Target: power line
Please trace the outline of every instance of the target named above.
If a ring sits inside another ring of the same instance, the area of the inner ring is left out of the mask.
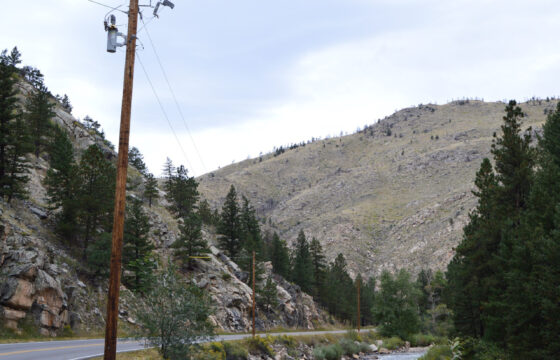
[[[193,176],[196,176],[194,169],[190,163],[187,156],[185,151],[171,123],[162,103],[148,74],[137,51],[137,57],[143,71],[151,88],[153,93],[168,124],[181,150],[186,161],[188,166],[192,169]]]
[[[173,90],[164,67],[163,66],[154,43],[151,36],[148,31],[146,23],[141,19],[143,25],[141,29],[145,29],[146,34],[148,38],[153,50],[160,68],[163,74],[165,80],[171,93],[176,106],[179,113],[183,121],[186,130],[190,138],[194,148],[201,163],[205,172],[207,172],[207,169],[190,130],[188,126],[184,115],[178,101],[174,91]]]
[[[107,8],[109,8],[112,10],[109,12],[115,11],[119,11],[123,13],[128,14],[128,12],[121,10],[118,9],[123,6],[125,5],[120,5],[116,7],[111,6],[92,0],[88,0],[89,2],[97,4]]]

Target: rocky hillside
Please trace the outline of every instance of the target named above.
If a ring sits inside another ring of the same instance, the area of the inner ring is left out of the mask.
[[[379,274],[384,269],[407,268],[415,272],[422,268],[444,268],[453,256],[453,248],[459,241],[470,210],[475,206],[475,200],[471,192],[475,175],[483,158],[489,156],[493,133],[499,133],[505,106],[502,102],[492,103],[465,100],[442,105],[425,105],[404,109],[355,134],[317,141],[277,155],[273,154],[240,162],[205,175],[199,178],[201,193],[215,206],[220,206],[231,184],[248,197],[268,224],[288,241],[293,241],[301,228],[321,241],[331,260],[341,251],[346,257],[352,271],[360,271],[369,275]],[[556,107],[556,101],[535,100],[520,104],[526,115],[524,126],[538,128],[546,118],[546,113]]]
[[[23,327],[38,327],[42,335],[60,335],[65,329],[84,334],[90,334],[104,329],[107,281],[92,277],[83,267],[67,244],[63,244],[52,231],[55,211],[48,210],[43,182],[48,168],[47,155],[43,154],[40,158],[29,157],[31,164],[28,187],[29,199],[13,201],[9,204],[0,199],[0,322],[7,328],[19,330]],[[248,331],[251,326],[251,290],[241,279],[247,276],[226,256],[213,245],[209,261],[197,260],[194,271],[183,270],[185,277],[207,291],[214,302],[215,310],[212,320],[218,328],[227,331]],[[266,264],[267,270],[263,282],[270,276],[277,287],[279,306],[273,310],[258,310],[257,328],[294,327],[311,329],[326,322],[326,315],[318,310],[311,297],[280,277],[271,274],[270,264]],[[151,231],[150,238],[156,246],[156,251],[163,264],[168,262],[171,256],[170,246],[178,235],[177,224],[163,203],[144,208],[150,218]],[[72,116],[57,106],[54,122],[67,129],[78,154],[92,144],[97,142],[109,159],[114,158],[115,154],[108,143],[86,129]],[[133,312],[128,307],[132,293],[122,287],[123,294],[120,311],[121,323],[135,324]],[[143,179],[136,169],[129,168],[130,182],[138,185],[141,192]],[[21,101],[33,89],[23,82],[19,85]],[[212,229],[205,229],[204,235],[210,244],[217,243]]]

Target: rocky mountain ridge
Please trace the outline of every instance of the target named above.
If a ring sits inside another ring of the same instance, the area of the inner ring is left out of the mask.
[[[471,192],[475,175],[483,158],[489,156],[493,137],[500,129],[505,103],[462,100],[443,105],[422,105],[401,110],[351,135],[326,139],[230,165],[199,178],[201,194],[214,206],[219,207],[231,184],[247,196],[271,231],[276,231],[290,243],[302,228],[310,238],[315,237],[321,241],[330,261],[340,252],[344,254],[353,273],[361,272],[368,276],[377,275],[384,269],[395,270],[403,267],[415,272],[423,268],[444,269],[453,255],[453,248],[459,241],[470,210],[475,206],[475,199]],[[520,105],[525,113],[524,128],[538,129],[545,119],[547,113],[555,108],[557,101],[533,99]]]
[[[9,204],[0,199],[0,246],[0,320],[4,327],[18,331],[27,326],[37,326],[41,335],[52,336],[70,332],[88,334],[103,331],[107,284],[105,280],[91,277],[77,258],[73,256],[68,245],[61,242],[53,231],[55,210],[49,210],[46,201],[46,191],[43,183],[48,167],[47,154],[36,159],[30,155],[30,180],[27,186],[29,196],[28,200],[15,200]],[[238,266],[213,245],[209,261],[197,260],[194,271],[183,270],[185,277],[208,292],[214,303],[215,311],[212,320],[218,329],[225,331],[248,331],[251,326],[251,289],[239,279],[243,275]],[[312,329],[325,323],[327,316],[317,308],[311,297],[301,291],[298,287],[271,273],[270,264],[265,264],[267,270],[262,282],[271,276],[277,287],[279,305],[275,310],[266,311],[259,309],[257,319],[257,329],[269,329],[275,327],[294,327]],[[159,204],[144,208],[150,219],[151,230],[150,237],[156,247],[156,252],[163,264],[170,261],[172,255],[170,247],[178,235],[178,226],[162,200]],[[89,131],[76,119],[57,105],[53,122],[67,130],[78,155],[89,146],[95,143],[99,145],[109,160],[116,156],[110,144],[94,132]],[[134,313],[129,307],[130,297],[134,295],[123,286],[120,309],[120,322],[135,325]],[[19,83],[20,102],[34,89],[27,83]],[[143,185],[142,175],[131,167],[129,173],[133,183]],[[205,228],[202,234],[210,244],[217,244],[212,229]]]

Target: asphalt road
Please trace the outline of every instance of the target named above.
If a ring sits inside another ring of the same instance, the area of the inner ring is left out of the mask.
[[[91,339],[85,340],[51,341],[4,344],[0,344],[0,360],[70,360],[87,359],[100,356],[103,356],[104,344],[104,339]],[[119,340],[117,344],[117,352],[124,352],[140,350],[145,348],[143,341],[129,340]],[[269,334],[274,336],[287,335],[291,336],[345,333],[348,330],[336,330],[332,331],[297,332],[281,333],[275,333]],[[237,334],[233,335],[220,335],[215,337],[212,341],[226,341],[243,339],[251,336],[251,334]],[[265,336],[268,334],[259,334],[259,336]]]

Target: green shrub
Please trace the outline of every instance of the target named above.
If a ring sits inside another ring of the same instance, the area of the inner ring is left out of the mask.
[[[62,337],[73,337],[74,335],[74,333],[70,325],[66,324],[63,328],[61,334]]]
[[[459,347],[462,354],[465,359],[482,360],[499,360],[509,358],[507,357],[505,351],[501,349],[496,345],[479,339],[468,338],[461,340]]]
[[[221,274],[221,278],[225,281],[229,281],[231,279],[231,275],[228,273],[224,272]]]
[[[325,346],[319,347],[314,349],[313,354],[316,359],[321,360],[339,360],[343,354],[343,348],[338,344],[333,344]]]
[[[294,337],[286,335],[283,335],[275,338],[275,343],[281,344],[285,346],[289,349],[291,349],[297,347],[298,343],[296,339]]]
[[[451,360],[453,355],[450,346],[446,345],[438,345],[429,349],[427,353],[420,358],[420,360]]]
[[[348,355],[356,354],[360,352],[360,346],[350,339],[345,338],[340,340],[338,344],[339,344],[343,351],[343,354]]]
[[[246,360],[248,357],[248,352],[241,342],[223,342],[223,346],[226,354],[226,360]]]
[[[397,349],[404,346],[406,344],[405,343],[401,338],[397,337],[390,337],[392,338],[385,339],[383,342],[383,347],[388,348],[386,349],[392,350]]]
[[[276,354],[272,348],[271,344],[273,343],[273,339],[269,336],[265,337],[256,336],[258,337],[247,339],[247,346],[248,344],[249,353],[254,354],[262,354],[270,356],[274,356]]]
[[[200,350],[193,356],[197,359],[204,360],[226,360],[226,352],[222,343],[218,342],[214,342],[206,344],[200,346]]]
[[[352,340],[353,341],[357,341],[361,342],[362,340],[362,338],[358,332],[354,330],[349,330],[346,334],[346,336],[347,338]]]

